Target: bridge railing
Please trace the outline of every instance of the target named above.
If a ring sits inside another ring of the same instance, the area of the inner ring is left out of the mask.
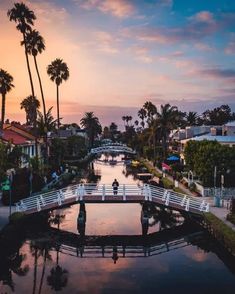
[[[209,205],[205,201],[201,201],[176,192],[158,187],[145,184],[141,186],[123,184],[118,187],[117,195],[114,195],[114,191],[112,185],[108,184],[103,184],[87,183],[85,184],[81,184],[69,186],[60,190],[52,191],[23,199],[16,204],[16,211],[26,211],[35,210],[40,211],[44,209],[55,208],[67,203],[71,203],[88,199],[91,201],[105,201],[108,196],[110,201],[116,199],[124,201],[133,200],[135,198],[139,200],[151,201],[168,206],[181,208],[186,211],[195,210],[193,211],[208,212],[209,210]],[[113,199],[110,199],[111,195]]]

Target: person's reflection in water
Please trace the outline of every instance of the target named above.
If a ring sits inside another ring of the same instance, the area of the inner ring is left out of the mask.
[[[112,258],[114,262],[115,265],[117,261],[119,257],[118,258],[118,253],[117,246],[113,246],[113,253]]]

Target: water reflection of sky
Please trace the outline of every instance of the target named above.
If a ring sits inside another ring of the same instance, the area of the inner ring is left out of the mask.
[[[122,258],[121,253],[117,252],[119,257],[115,265],[112,258],[81,258],[59,253],[59,265],[68,271],[68,282],[66,287],[64,287],[60,293],[92,293],[96,294],[117,293],[184,293],[201,294],[213,292],[214,293],[234,293],[235,282],[235,278],[219,258],[213,253],[204,251],[195,246],[188,244],[188,246],[162,254],[145,258]],[[141,206],[138,204],[89,204],[85,206],[87,212],[86,235],[128,235],[141,234],[141,225],[140,220]],[[19,251],[27,255],[26,259],[23,261],[23,265],[29,265],[29,271],[25,277],[20,277],[13,273],[13,278],[15,285],[16,293],[33,293],[33,284],[35,280],[35,259],[32,255],[29,244],[31,240],[28,240]],[[39,293],[39,286],[42,280],[42,287],[41,293],[54,293],[47,283],[47,280],[52,268],[56,267],[56,252],[50,250],[51,260],[46,260],[46,266],[44,267],[44,263],[43,256],[40,256],[37,261],[36,274],[37,279],[35,293]],[[98,165],[94,167],[100,169],[102,176],[101,183],[111,183],[115,177],[120,183],[135,183],[134,179],[130,175],[127,179],[122,172],[125,167],[118,165],[114,167]],[[61,224],[61,229],[77,233],[77,217],[79,206],[75,205],[62,211],[66,214],[65,221]],[[4,285],[0,281],[0,293],[11,293],[9,287]],[[154,232],[159,230],[158,224],[149,229],[149,233]],[[41,281],[43,274],[43,267],[44,269],[44,277]]]

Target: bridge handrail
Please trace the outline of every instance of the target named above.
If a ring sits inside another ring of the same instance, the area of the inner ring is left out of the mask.
[[[39,211],[43,209],[43,207],[51,205],[57,206],[61,206],[64,202],[66,200],[72,199],[73,201],[78,200],[85,200],[89,195],[90,199],[94,196],[104,202],[105,197],[113,196],[113,188],[111,184],[84,183],[85,184],[78,184],[69,186],[61,189],[48,192],[42,194],[36,195],[23,199],[16,204],[17,211],[25,211],[36,208]],[[145,184],[141,186],[138,186],[134,184],[123,184],[119,186],[117,196],[122,197],[123,201],[128,200],[128,196],[139,196],[143,197],[143,200],[153,201],[154,199],[159,200],[154,202],[170,206],[170,204],[174,204],[188,211],[191,209],[198,211],[209,211],[209,204],[204,201],[201,201],[183,194],[178,193],[173,191],[151,185]]]

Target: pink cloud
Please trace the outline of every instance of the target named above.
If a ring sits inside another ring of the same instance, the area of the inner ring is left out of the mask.
[[[135,6],[133,5],[133,1],[125,0],[87,0],[83,2],[81,6],[86,9],[91,9],[96,8],[104,13],[111,14],[119,18],[123,18],[128,17],[134,14],[136,10]]]

